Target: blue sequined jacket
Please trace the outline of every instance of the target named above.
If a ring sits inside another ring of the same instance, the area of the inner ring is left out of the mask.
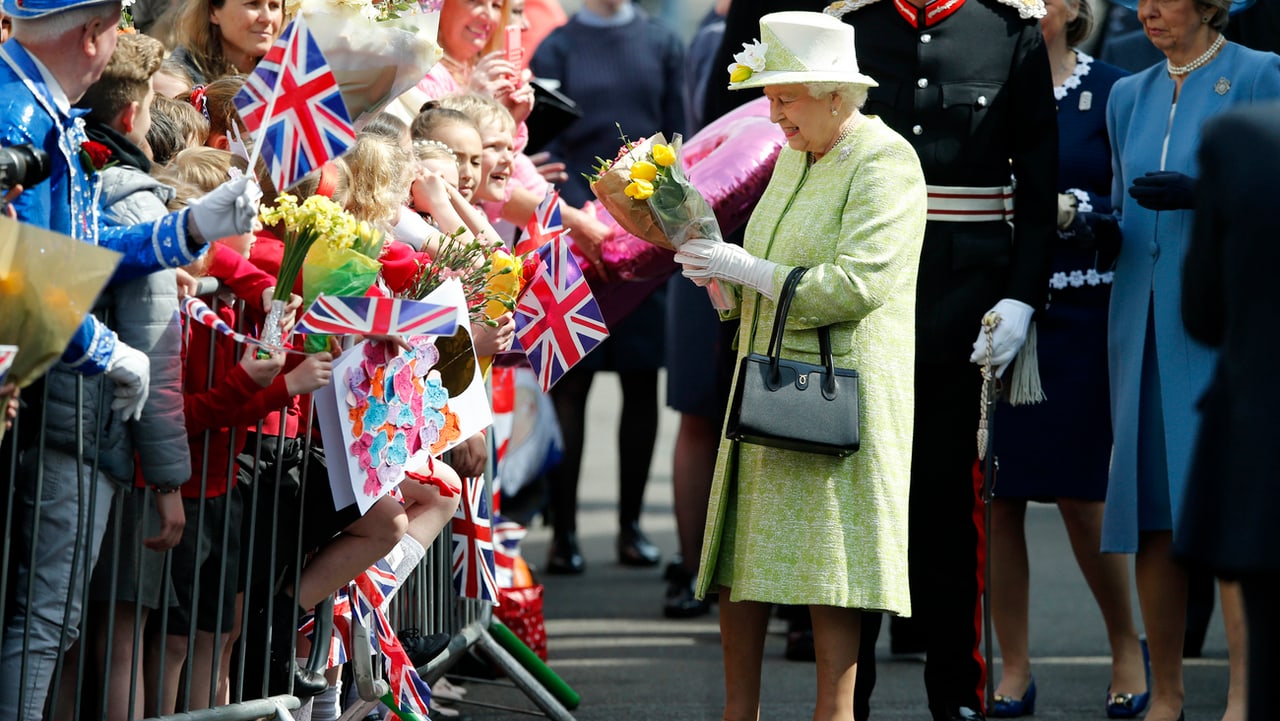
[[[47,152],[51,158],[50,178],[27,189],[12,203],[19,220],[120,252],[123,256],[113,281],[139,277],[160,269],[177,267],[190,263],[208,247],[188,236],[185,208],[153,222],[129,227],[100,227],[97,203],[100,183],[96,172],[82,164],[80,147],[87,139],[83,129],[82,110],[59,108],[34,59],[18,41],[11,39],[0,46],[0,146],[30,144]],[[89,314],[61,357],[64,365],[88,376],[104,371],[117,343],[115,333]]]

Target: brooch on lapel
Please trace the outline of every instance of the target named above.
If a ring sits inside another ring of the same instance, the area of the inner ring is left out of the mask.
[[[1080,95],[1078,107],[1079,111],[1086,112],[1090,110],[1092,106],[1092,95],[1091,91],[1083,91]]]
[[[1226,94],[1230,90],[1231,84],[1229,80],[1224,77],[1220,77],[1216,82],[1214,86],[1214,91],[1221,96]]]

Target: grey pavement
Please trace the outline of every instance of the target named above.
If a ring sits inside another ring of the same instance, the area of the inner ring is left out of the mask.
[[[586,574],[576,577],[539,575],[545,586],[545,610],[551,667],[583,697],[574,717],[580,721],[604,721],[654,719],[712,721],[720,718],[723,696],[717,613],[695,620],[667,620],[660,615],[664,586],[660,568],[638,570],[617,565],[614,549],[616,529],[616,417],[620,404],[616,375],[599,373],[589,399],[588,448],[583,465],[578,525],[587,562]],[[1035,717],[1045,719],[1104,719],[1104,697],[1109,678],[1109,655],[1101,617],[1075,564],[1060,518],[1053,506],[1037,505],[1028,510],[1027,531],[1032,570],[1031,649],[1039,696]],[[774,620],[766,643],[761,714],[762,721],[805,721],[812,717],[813,665],[783,660],[785,625]],[[890,657],[886,627],[880,638],[879,677],[872,704],[874,719],[928,719],[920,661]],[[1226,647],[1220,616],[1216,613],[1204,646],[1204,657],[1186,662],[1186,718],[1192,721],[1218,721],[1224,709],[1227,680]],[[670,477],[673,442],[678,416],[664,408],[642,526],[668,557],[676,550]],[[470,699],[532,709],[516,690],[473,685]],[[534,567],[543,564],[551,531],[536,523],[522,547],[525,557]],[[466,706],[463,712],[473,719],[522,718],[519,713]]]

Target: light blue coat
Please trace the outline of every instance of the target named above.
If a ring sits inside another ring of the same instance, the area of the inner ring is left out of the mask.
[[[1173,519],[1178,519],[1199,417],[1194,407],[1213,372],[1216,352],[1189,338],[1181,320],[1181,277],[1194,215],[1192,211],[1153,211],[1140,207],[1127,193],[1135,178],[1150,171],[1167,170],[1197,176],[1196,152],[1205,120],[1234,106],[1280,96],[1280,56],[1227,43],[1217,58],[1186,76],[1172,117],[1174,85],[1163,63],[1115,83],[1107,109],[1107,128],[1112,141],[1113,207],[1119,210],[1123,241],[1116,267],[1109,316],[1108,343],[1114,447],[1105,511],[1102,550],[1129,553],[1137,551],[1140,508],[1148,508],[1148,500],[1138,498],[1139,438],[1152,430],[1140,428],[1141,398],[1155,389],[1142,387],[1153,379],[1143,377],[1143,356],[1149,312],[1153,320],[1170,503]]]

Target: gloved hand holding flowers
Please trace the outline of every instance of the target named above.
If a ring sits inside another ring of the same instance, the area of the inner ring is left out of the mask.
[[[611,162],[601,159],[594,175],[588,176],[592,190],[603,206],[622,228],[639,238],[669,250],[678,250],[687,239],[700,238],[722,243],[722,237],[715,215],[708,202],[689,181],[685,174],[680,152],[682,139],[677,133],[669,145],[661,133],[634,143],[625,142],[618,156]],[[714,307],[724,310],[733,307],[733,297],[712,279],[706,286]]]

